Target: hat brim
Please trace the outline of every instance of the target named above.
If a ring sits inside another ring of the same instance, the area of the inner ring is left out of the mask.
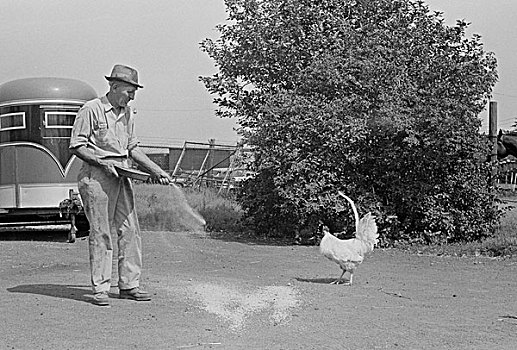
[[[139,88],[143,88],[143,86],[135,82],[121,78],[115,77],[111,77],[105,76],[106,80],[111,81],[119,81],[124,82],[137,87]]]

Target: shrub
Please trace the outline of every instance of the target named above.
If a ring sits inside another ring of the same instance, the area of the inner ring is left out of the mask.
[[[201,46],[215,62],[219,70],[214,76],[201,78],[208,90],[216,96],[220,117],[238,117],[243,140],[254,149],[253,170],[259,175],[251,180],[241,200],[246,220],[261,234],[293,236],[313,225],[320,218],[328,219],[330,227],[343,218],[342,203],[335,193],[340,188],[357,202],[361,213],[372,210],[378,216],[383,241],[412,240],[430,243],[479,240],[494,233],[500,214],[493,204],[494,195],[490,183],[490,166],[479,162],[480,155],[488,154],[489,148],[485,137],[479,133],[481,122],[478,116],[486,104],[497,79],[496,60],[494,54],[484,52],[480,37],[465,38],[468,22],[460,21],[453,27],[446,26],[441,15],[430,11],[423,1],[399,0],[344,1],[338,0],[307,1],[285,0],[275,1],[225,0],[230,20],[218,27],[221,35],[216,41],[205,40]]]

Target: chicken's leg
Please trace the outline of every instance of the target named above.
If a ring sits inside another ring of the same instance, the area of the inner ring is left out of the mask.
[[[330,283],[331,284],[340,284],[342,282],[342,278],[346,271],[344,268],[343,271],[340,277],[336,280]]]

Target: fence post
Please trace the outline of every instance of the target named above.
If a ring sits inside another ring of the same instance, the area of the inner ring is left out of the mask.
[[[497,101],[489,101],[489,140],[491,141],[492,145],[490,156],[490,161],[492,168],[492,185],[495,187],[497,178],[497,118]]]
[[[187,147],[187,143],[185,140],[182,151],[177,161],[174,169],[172,175],[172,177],[175,177],[177,174],[180,168],[181,163],[186,152]],[[170,149],[169,152],[170,154]]]
[[[208,183],[212,184],[213,182],[213,176],[214,160],[214,159],[215,139],[209,139],[209,149],[208,168],[209,169],[208,176],[209,181]]]

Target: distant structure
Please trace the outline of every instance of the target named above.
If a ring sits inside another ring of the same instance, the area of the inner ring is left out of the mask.
[[[177,146],[157,145],[141,145],[141,147],[151,159],[169,172],[177,184],[184,186],[201,185],[230,188],[235,185],[233,181],[235,177],[240,177],[246,168],[245,164],[246,154],[249,154],[249,150],[242,146],[237,144],[233,146],[216,144],[214,139],[206,143],[185,141],[181,147]]]

